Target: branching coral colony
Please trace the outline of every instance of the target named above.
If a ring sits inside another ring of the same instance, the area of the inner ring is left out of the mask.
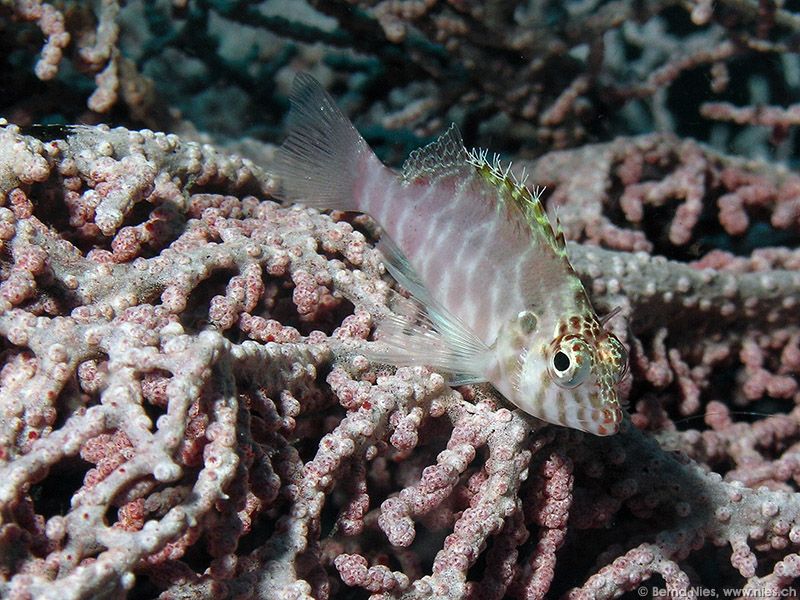
[[[478,0],[306,0],[318,13],[302,2],[269,1],[205,2],[186,0],[155,2],[105,0],[97,3],[8,0],[0,4],[2,94],[0,108],[9,121],[26,125],[59,115],[68,121],[125,118],[143,128],[185,132],[186,119],[198,129],[237,139],[271,132],[277,142],[277,128],[292,70],[305,69],[325,82],[337,75],[349,104],[357,106],[374,139],[385,143],[399,163],[419,142],[408,130],[424,136],[437,135],[453,120],[478,143],[498,151],[538,154],[547,149],[566,148],[591,140],[651,131],[677,131],[750,156],[764,156],[769,147],[782,159],[795,153],[800,71],[800,17],[791,3],[753,0],[618,0],[485,2]],[[274,15],[278,4],[289,10]]]
[[[691,219],[713,214],[722,232],[755,229],[748,219],[768,219],[778,235],[796,235],[798,177],[770,167],[747,165],[670,137],[649,136],[546,156],[528,168],[549,190],[569,237],[602,245],[570,244],[571,256],[599,309],[623,308],[611,325],[632,348],[631,420],[618,435],[603,439],[534,422],[484,388],[447,388],[441,376],[422,367],[388,370],[360,357],[374,317],[385,313],[390,285],[371,240],[351,224],[299,207],[281,207],[267,199],[269,177],[249,162],[163,134],[79,127],[44,142],[7,125],[0,135],[3,255],[0,326],[3,340],[0,488],[2,596],[12,598],[149,597],[338,597],[352,585],[382,597],[540,597],[564,592],[573,597],[611,598],[644,582],[680,590],[699,583],[779,590],[800,574],[800,496],[793,490],[798,462],[797,372],[800,367],[797,250],[774,247],[738,257],[715,250],[694,261],[665,261],[659,250],[703,247]],[[669,416],[704,414],[708,429],[676,428]],[[654,213],[665,217],[651,230],[641,227]],[[718,577],[701,570],[707,560],[717,561]],[[734,418],[739,408],[755,413],[749,422]]]

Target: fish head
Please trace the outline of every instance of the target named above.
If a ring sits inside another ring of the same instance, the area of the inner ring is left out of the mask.
[[[622,416],[617,387],[627,371],[627,350],[614,334],[604,329],[594,313],[558,319],[554,326],[546,327],[531,313],[521,313],[506,332],[514,332],[503,341],[507,351],[518,353],[510,393],[506,395],[523,410],[545,421],[603,436],[618,432]]]
[[[627,370],[627,351],[615,335],[600,328],[598,333],[581,332],[557,335],[543,354],[547,365],[547,377],[550,381],[550,387],[555,391],[556,405],[563,404],[559,412],[560,424],[579,429],[598,435],[609,435],[617,432],[622,418],[622,413],[618,397],[617,386]]]

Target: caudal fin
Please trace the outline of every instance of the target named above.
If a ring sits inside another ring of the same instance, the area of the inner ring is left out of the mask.
[[[322,209],[359,210],[354,193],[356,180],[372,152],[364,140],[316,79],[305,73],[299,73],[294,80],[290,96],[291,108],[288,119],[289,127],[287,137],[276,156],[274,173],[280,180],[279,198],[292,202],[296,201]]]

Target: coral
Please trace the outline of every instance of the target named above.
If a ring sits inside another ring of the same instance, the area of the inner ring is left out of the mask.
[[[46,121],[123,124],[195,135],[197,129],[229,144],[248,136],[276,142],[292,72],[307,69],[327,86],[334,84],[357,123],[369,132],[369,141],[394,163],[453,121],[459,125],[468,143],[515,155],[538,156],[549,150],[657,130],[694,136],[721,149],[752,156],[797,160],[796,112],[791,108],[799,91],[798,33],[800,18],[790,3],[749,0],[648,0],[620,0],[480,2],[471,0],[239,0],[154,2],[105,0],[92,9],[88,3],[21,0],[0,4],[0,73],[11,82],[0,102],[0,112],[18,124]]]
[[[5,65],[0,66],[8,85],[3,104],[3,113],[12,116],[17,124],[31,124],[40,121],[43,116],[53,119],[53,113],[73,114],[91,122],[97,122],[102,114],[108,114],[116,105],[123,104],[133,119],[152,127],[169,128],[177,123],[154,92],[152,81],[142,76],[135,63],[120,52],[120,3],[116,0],[103,0],[98,3],[96,15],[87,3],[53,3],[42,0],[14,0],[0,4],[0,27],[7,36],[4,60]],[[39,82],[33,82],[18,69],[10,71],[2,68],[13,62],[14,51],[23,49],[37,55],[32,73]],[[81,112],[83,107],[69,105],[74,95],[73,86],[90,88],[92,92],[84,96],[85,107],[96,114]],[[33,22],[45,40],[39,49],[29,28],[22,24]],[[91,78],[94,84],[76,83],[69,81],[77,77]],[[40,83],[47,84],[43,92]],[[17,26],[8,26],[9,21]]]
[[[169,135],[98,127],[39,128],[34,137],[10,125],[0,130],[1,243],[0,326],[4,347],[0,384],[0,594],[8,598],[162,597],[340,597],[351,587],[385,598],[613,597],[644,584],[682,591],[694,585],[780,590],[800,574],[800,494],[796,493],[797,461],[800,273],[795,250],[764,247],[739,256],[711,246],[720,235],[732,240],[766,220],[776,235],[797,239],[796,174],[748,163],[666,136],[646,136],[546,155],[526,167],[548,187],[546,202],[562,219],[573,261],[600,312],[622,308],[610,324],[632,348],[632,375],[625,383],[633,414],[618,436],[599,438],[538,423],[483,386],[448,388],[439,374],[420,367],[393,370],[362,358],[375,321],[387,313],[391,286],[374,245],[374,223],[363,217],[349,220],[269,201],[270,175],[249,161]],[[773,413],[750,423],[736,416],[740,407]],[[710,579],[700,564],[718,554],[721,575]],[[681,417],[704,416],[708,429],[681,427]]]

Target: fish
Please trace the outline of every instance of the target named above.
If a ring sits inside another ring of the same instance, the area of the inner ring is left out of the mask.
[[[514,405],[540,420],[601,436],[617,433],[623,417],[618,388],[627,370],[627,349],[595,313],[586,291],[569,260],[563,230],[553,226],[541,202],[542,189],[531,190],[494,156],[483,150],[467,150],[455,123],[433,142],[411,153],[399,173],[384,165],[326,91],[311,75],[298,73],[291,88],[287,135],[277,152],[273,169],[279,199],[318,208],[368,213],[383,230],[378,246],[389,274],[410,294],[409,301],[378,324],[376,336],[383,349],[369,356],[397,366],[422,365],[444,372],[450,385],[489,383]]]

